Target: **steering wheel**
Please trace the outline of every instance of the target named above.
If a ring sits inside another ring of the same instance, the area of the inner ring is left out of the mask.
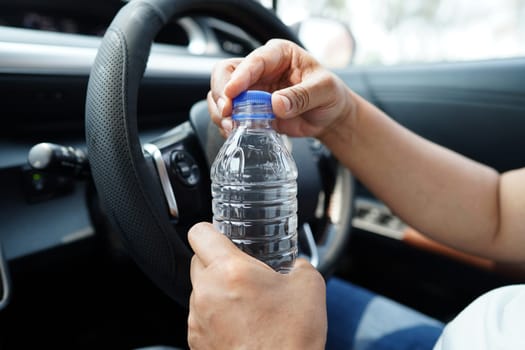
[[[191,286],[189,275],[192,252],[186,239],[188,228],[199,221],[210,221],[212,217],[209,167],[223,141],[215,125],[211,123],[204,100],[198,103],[191,109],[189,119],[150,143],[142,145],[139,139],[137,120],[137,102],[139,86],[144,72],[153,40],[162,27],[173,17],[202,15],[220,18],[238,26],[261,42],[277,37],[299,42],[294,34],[271,12],[256,2],[243,0],[134,0],[125,5],[113,20],[103,39],[90,74],[86,104],[86,140],[93,179],[105,213],[113,227],[121,236],[130,254],[145,273],[164,291],[182,305],[188,305]],[[299,237],[300,249],[325,276],[330,274],[343,251],[350,233],[353,196],[353,182],[351,174],[334,160],[322,145],[311,139],[291,139],[292,151],[298,167]]]

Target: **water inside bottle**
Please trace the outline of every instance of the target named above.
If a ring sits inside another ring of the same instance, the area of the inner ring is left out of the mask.
[[[214,223],[217,228],[245,252],[263,261],[276,270],[284,273],[289,272],[293,265],[297,254],[297,169],[289,151],[285,146],[282,139],[271,127],[270,118],[260,117],[252,120],[244,114],[242,119],[234,122],[235,128],[219,152],[211,170]],[[244,108],[243,111],[253,112],[254,109]]]

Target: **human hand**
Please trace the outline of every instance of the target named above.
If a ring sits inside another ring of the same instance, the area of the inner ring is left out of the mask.
[[[188,234],[189,241],[195,253],[191,265],[191,280],[194,288],[190,298],[190,310],[188,320],[188,343],[192,349],[323,349],[326,341],[327,324],[325,290],[323,277],[305,260],[299,258],[292,272],[286,275],[274,271],[269,266],[239,250],[228,238],[217,231],[211,224],[201,223],[194,226]]]
[[[330,129],[336,128],[338,123],[347,118],[352,118],[356,108],[350,91],[342,81],[329,71],[323,68],[311,55],[294,43],[278,39],[273,39],[263,46],[255,50],[243,59],[228,59],[217,64],[212,73],[211,82],[211,89],[207,96],[209,113],[213,121],[221,128],[221,132],[225,135],[231,131],[232,99],[245,90],[255,89],[273,92],[272,97],[273,112],[276,116],[275,127],[277,131],[296,137],[311,136],[320,138]]]

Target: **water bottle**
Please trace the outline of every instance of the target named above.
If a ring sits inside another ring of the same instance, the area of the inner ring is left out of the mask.
[[[271,103],[271,94],[263,91],[250,90],[242,93],[233,100],[233,130],[218,153],[211,167],[213,221],[216,228],[228,237],[244,252],[264,262],[278,272],[287,273],[292,269],[297,253],[297,169],[294,161],[282,138],[272,127],[271,123],[274,118]]]

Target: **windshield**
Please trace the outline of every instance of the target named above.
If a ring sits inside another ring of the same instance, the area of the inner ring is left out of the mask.
[[[525,56],[525,0],[409,0],[287,0],[277,2],[277,14],[286,24],[291,25],[312,17],[330,18],[348,25],[355,37],[356,49],[354,63],[362,65],[380,65],[415,62],[427,62],[454,61]],[[265,5],[271,5],[273,1],[265,1]]]

